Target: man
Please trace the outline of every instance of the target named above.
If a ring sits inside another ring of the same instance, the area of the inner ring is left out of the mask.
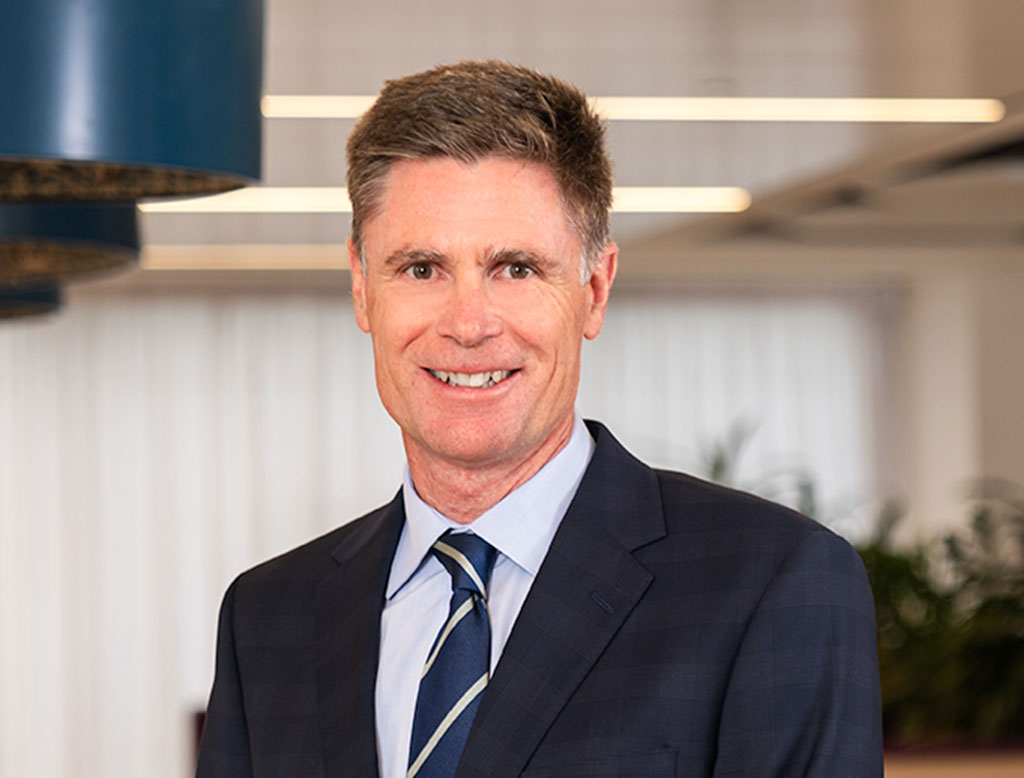
[[[607,238],[612,181],[600,124],[577,89],[526,69],[488,61],[443,67],[389,83],[349,139],[349,192],[354,206],[350,253],[356,321],[372,337],[380,399],[402,430],[408,465],[402,491],[389,505],[245,574],[232,584],[221,607],[216,672],[198,770],[200,776],[691,776],[881,776],[880,718],[872,604],[862,568],[851,547],[824,528],[779,506],[675,473],[655,472],[629,455],[600,423],[583,424],[574,411],[582,339],[598,336],[616,269],[617,249]]]

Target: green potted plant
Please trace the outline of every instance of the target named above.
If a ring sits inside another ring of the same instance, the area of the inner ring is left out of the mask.
[[[1024,745],[1024,502],[1006,496],[1007,489],[1000,495],[973,499],[969,527],[946,536],[940,542],[903,547],[893,542],[893,530],[901,513],[891,506],[884,512],[871,541],[859,549],[873,587],[877,614],[879,657],[883,694],[883,717],[887,742],[895,746],[928,745],[986,746],[996,744]]]

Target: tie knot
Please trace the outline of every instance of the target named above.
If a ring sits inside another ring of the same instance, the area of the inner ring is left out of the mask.
[[[453,590],[464,589],[477,594],[486,600],[488,580],[497,554],[497,550],[481,538],[471,533],[453,533],[448,531],[432,547],[433,554],[441,562],[452,577]]]

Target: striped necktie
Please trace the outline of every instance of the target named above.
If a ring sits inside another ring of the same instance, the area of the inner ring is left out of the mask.
[[[451,778],[455,772],[482,694],[489,680],[490,648],[490,630],[486,602],[488,581],[497,551],[484,540],[472,534],[446,532],[430,550],[451,575],[453,588],[448,618],[433,644],[422,672],[415,710],[407,778]]]

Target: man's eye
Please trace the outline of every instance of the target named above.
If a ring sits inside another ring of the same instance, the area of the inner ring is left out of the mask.
[[[524,279],[530,276],[532,270],[528,265],[521,263],[512,263],[507,266],[507,271],[510,278],[515,279]]]
[[[430,279],[433,275],[434,270],[432,264],[420,262],[410,265],[407,271],[413,278],[423,280]]]

